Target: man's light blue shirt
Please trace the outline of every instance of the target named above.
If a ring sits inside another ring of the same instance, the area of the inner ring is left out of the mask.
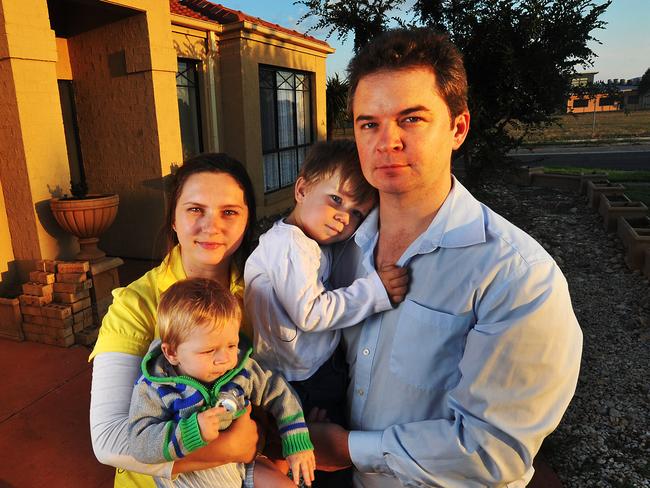
[[[369,488],[411,486],[477,487],[482,486],[524,486],[533,475],[532,461],[544,438],[557,426],[575,391],[581,357],[582,335],[574,315],[565,278],[553,260],[535,240],[476,200],[455,178],[451,192],[427,229],[407,249],[396,264],[409,267],[411,281],[406,300],[394,309],[373,315],[360,324],[343,331],[351,380],[348,392],[350,427],[349,448],[355,469],[355,485]],[[335,286],[340,287],[374,270],[373,252],[378,240],[378,210],[372,212],[334,262]]]

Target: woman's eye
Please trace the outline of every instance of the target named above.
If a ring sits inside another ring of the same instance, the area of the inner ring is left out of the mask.
[[[191,213],[201,213],[202,209],[198,207],[191,207],[186,210]]]
[[[342,203],[342,199],[340,196],[336,195],[330,195],[331,200],[335,202],[336,204],[340,204]]]
[[[239,214],[238,212],[234,210],[228,209],[229,210],[224,210],[224,215],[230,216],[234,216]]]

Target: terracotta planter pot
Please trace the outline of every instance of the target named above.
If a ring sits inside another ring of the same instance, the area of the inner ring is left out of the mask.
[[[99,236],[107,230],[113,222],[117,214],[119,200],[119,196],[111,194],[97,195],[90,195],[84,199],[68,198],[54,198],[50,200],[50,207],[57,222],[66,231],[79,238],[80,252],[75,257],[79,260],[96,261],[106,256],[105,252],[97,247]]]

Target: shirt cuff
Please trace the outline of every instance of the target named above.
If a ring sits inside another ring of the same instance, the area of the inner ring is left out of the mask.
[[[384,459],[381,446],[383,433],[382,431],[351,431],[348,437],[348,447],[352,463],[359,472],[366,473],[389,473],[390,470]]]
[[[374,312],[377,313],[389,310],[393,308],[386,290],[377,272],[374,271],[368,275],[368,279],[369,279],[374,289],[375,305]]]

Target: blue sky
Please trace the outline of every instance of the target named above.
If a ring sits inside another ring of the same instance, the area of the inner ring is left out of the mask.
[[[600,40],[602,44],[590,43],[590,47],[598,56],[594,61],[594,67],[586,67],[585,71],[597,71],[596,79],[622,78],[627,79],[641,76],[650,66],[650,0],[614,0],[602,17],[608,24],[605,29],[593,31],[592,35]],[[305,7],[293,5],[293,0],[220,0],[223,5],[305,33],[311,24],[307,22],[297,24],[298,20],[305,11]],[[337,72],[343,75],[352,51],[352,39],[343,44],[336,39],[336,34],[326,40],[326,32],[315,31],[310,34],[328,42],[337,52],[327,57],[327,71],[330,76]]]

